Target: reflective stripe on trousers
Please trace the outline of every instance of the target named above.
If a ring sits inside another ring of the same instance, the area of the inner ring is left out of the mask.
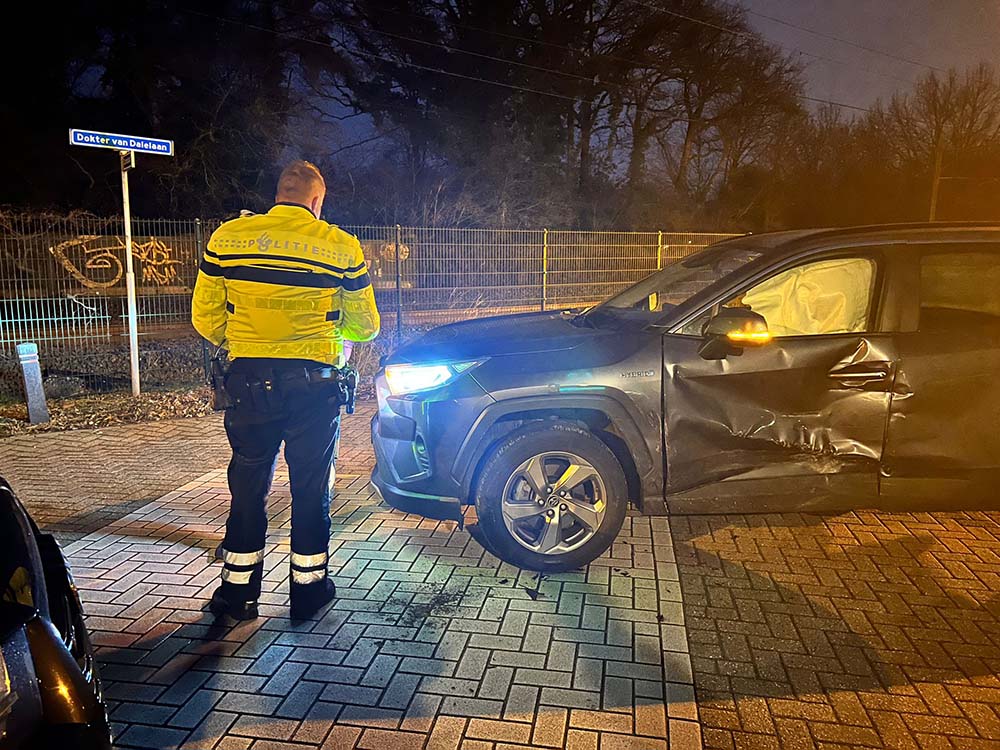
[[[264,558],[264,549],[252,552],[242,553],[232,552],[223,548],[223,560],[224,564],[232,566],[252,566],[262,562]]]
[[[327,574],[328,552],[323,552],[310,555],[305,555],[292,552],[291,557],[291,584],[296,585],[307,585],[325,580]]]
[[[249,586],[256,572],[257,587],[259,588],[265,552],[263,548],[252,552],[234,552],[223,548],[223,568],[221,577],[224,582],[233,586]]]

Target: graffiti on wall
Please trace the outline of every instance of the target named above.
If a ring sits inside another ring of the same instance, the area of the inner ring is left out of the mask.
[[[124,275],[124,263],[125,243],[121,238],[96,235],[82,235],[50,247],[49,251],[70,275],[85,287],[93,289],[105,289],[113,287],[121,281]],[[152,237],[145,243],[133,242],[133,258],[141,263],[141,282],[158,286],[167,286],[179,284],[178,268],[183,261],[175,257],[175,251],[158,238]]]

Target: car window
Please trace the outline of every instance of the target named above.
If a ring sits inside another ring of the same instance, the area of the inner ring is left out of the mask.
[[[598,325],[605,317],[618,320],[633,320],[639,323],[651,322],[662,316],[664,312],[685,301],[734,272],[760,258],[763,252],[755,242],[734,240],[709,247],[703,250],[671,263],[661,270],[589,310],[585,315]]]
[[[944,252],[927,254],[921,257],[920,272],[920,307],[919,330],[929,332],[957,332],[962,330],[1000,327],[1000,252]]]
[[[876,268],[874,261],[868,258],[839,258],[812,262],[776,274],[724,303],[724,307],[745,307],[764,316],[774,337],[864,332],[868,326]],[[710,312],[683,326],[679,333],[699,336],[710,316]]]

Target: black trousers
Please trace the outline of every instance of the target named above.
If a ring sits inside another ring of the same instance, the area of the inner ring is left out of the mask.
[[[282,360],[239,359],[233,362],[227,381],[227,390],[239,400],[225,415],[225,427],[233,453],[228,472],[231,503],[223,549],[222,594],[232,602],[256,601],[260,594],[267,523],[266,503],[280,447],[284,441],[292,497],[290,590],[292,599],[305,598],[326,587],[330,524],[330,476],[338,439],[340,406],[330,383],[307,383],[303,369],[321,366],[317,363]]]

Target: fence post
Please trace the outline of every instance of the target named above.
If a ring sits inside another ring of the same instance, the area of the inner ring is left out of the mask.
[[[541,310],[544,312],[547,306],[547,285],[548,263],[548,229],[544,227],[543,232],[542,265],[542,289]]]
[[[401,227],[398,223],[395,228],[395,241],[394,245],[395,261],[396,310],[396,342],[397,348],[400,344],[402,339],[402,324],[403,320],[402,309],[402,288],[400,247],[401,243]]]
[[[663,233],[661,229],[659,232],[658,230],[657,253],[657,270],[662,269],[662,255],[663,247],[662,238]]]
[[[204,381],[209,383],[211,375],[210,355],[208,341],[201,336],[201,341],[203,360]],[[195,233],[197,253],[197,262],[200,264],[203,257],[203,230],[201,218],[195,218]]]

